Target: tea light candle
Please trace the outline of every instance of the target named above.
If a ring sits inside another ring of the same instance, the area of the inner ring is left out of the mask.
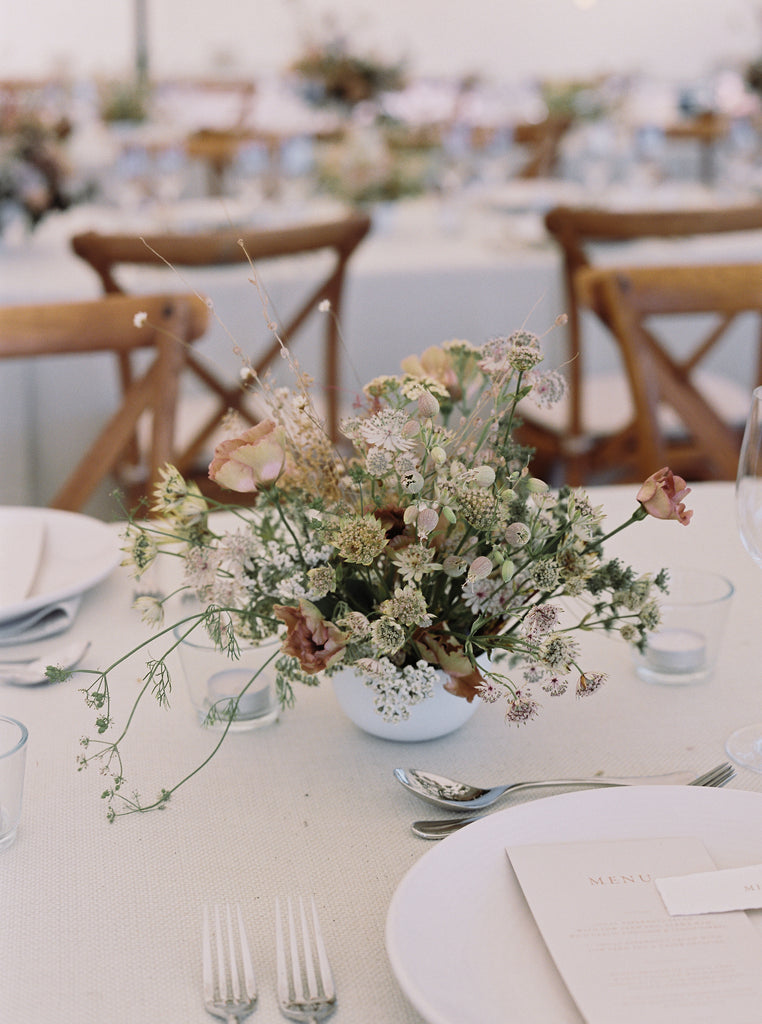
[[[665,629],[652,634],[649,638],[646,654],[646,659],[653,670],[677,674],[701,671],[706,665],[706,647],[703,635],[695,631],[684,629]]]
[[[251,678],[254,670],[239,668],[233,668],[216,673],[210,677],[207,684],[209,697],[212,704],[236,699],[241,691]],[[236,718],[255,718],[267,713],[271,707],[270,684],[267,678],[260,676],[253,680],[250,687],[243,693],[238,701]],[[223,713],[225,709],[224,702],[221,706]]]

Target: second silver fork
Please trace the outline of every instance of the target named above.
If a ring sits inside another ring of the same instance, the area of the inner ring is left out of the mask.
[[[336,1004],[335,988],[314,901],[311,900],[311,927],[301,896],[298,903],[301,938],[300,944],[294,917],[294,910],[291,898],[287,900],[285,916],[288,930],[288,943],[285,939],[280,902],[276,897],[276,955],[278,999],[281,1011],[286,1018],[306,1024],[317,1024],[333,1012]]]

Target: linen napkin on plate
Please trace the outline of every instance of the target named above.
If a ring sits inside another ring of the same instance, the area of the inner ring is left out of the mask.
[[[6,510],[0,532],[0,610],[17,605],[32,594],[43,557],[45,545],[45,524],[43,519],[29,514],[27,510]]]
[[[37,641],[63,632],[72,626],[82,599],[82,594],[74,597],[45,606],[10,619],[0,622],[0,647]]]

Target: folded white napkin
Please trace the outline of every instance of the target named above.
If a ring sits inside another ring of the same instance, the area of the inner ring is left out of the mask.
[[[71,626],[75,618],[83,595],[77,595],[69,599],[54,603],[0,623],[0,647],[36,641],[64,632]]]
[[[45,547],[46,526],[43,517],[28,514],[30,510],[4,509],[0,537],[0,609],[14,607],[32,594]]]

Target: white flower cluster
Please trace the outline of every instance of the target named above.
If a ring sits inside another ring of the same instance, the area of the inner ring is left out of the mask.
[[[387,657],[378,659],[360,659],[356,664],[363,680],[374,692],[374,704],[377,711],[386,722],[397,722],[409,719],[411,707],[434,695],[434,683],[438,675],[436,669],[421,659],[413,666],[396,667]]]

